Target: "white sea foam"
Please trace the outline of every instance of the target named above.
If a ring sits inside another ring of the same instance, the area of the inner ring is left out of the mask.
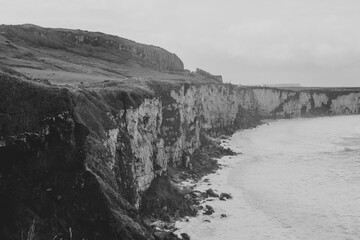
[[[208,217],[201,214],[194,218],[190,218],[189,222],[179,222],[175,225],[180,228],[179,232],[186,232],[195,240],[209,239],[270,240],[294,239],[299,240],[334,240],[341,239],[356,240],[360,238],[360,116],[343,116],[312,119],[279,120],[257,128],[236,133],[224,145],[231,148],[235,151],[244,153],[243,155],[221,158],[220,163],[226,165],[218,172],[208,176],[210,183],[204,182],[199,183],[197,188],[202,191],[210,187],[221,192],[231,192],[234,198],[225,202],[215,199],[206,203],[214,207],[216,213]],[[221,218],[222,213],[227,214],[227,218]]]

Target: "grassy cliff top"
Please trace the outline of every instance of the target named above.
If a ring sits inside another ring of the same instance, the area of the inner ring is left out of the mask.
[[[45,28],[29,24],[23,25],[0,25],[0,72],[18,76],[26,80],[42,84],[63,86],[74,89],[81,87],[100,88],[104,86],[115,85],[125,89],[131,89],[139,87],[146,88],[148,82],[163,82],[167,84],[187,83],[206,83],[215,81],[208,77],[185,70],[182,62],[176,55],[158,47],[139,43],[119,37],[102,33],[77,30]]]

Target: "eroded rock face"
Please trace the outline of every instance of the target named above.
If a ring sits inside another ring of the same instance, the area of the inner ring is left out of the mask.
[[[127,130],[131,138],[130,142],[132,151],[134,158],[134,171],[137,187],[139,192],[145,191],[150,185],[155,176],[158,176],[167,171],[167,161],[165,161],[164,142],[162,138],[160,138],[160,128],[162,121],[162,103],[157,99],[147,99],[137,108],[128,110],[126,114]]]
[[[347,95],[341,95],[334,99],[332,99],[331,110],[334,114],[356,114],[360,113],[360,93],[351,93]]]
[[[164,123],[162,127],[162,134],[165,138],[169,138],[166,147],[166,152],[171,163],[176,166],[182,163],[183,156],[193,154],[195,150],[200,147],[200,133],[203,132],[214,135],[218,132],[224,133],[227,129],[238,128],[236,121],[239,116],[239,107],[241,104],[241,99],[238,91],[236,91],[231,86],[219,85],[204,85],[202,86],[184,86],[177,90],[173,90],[169,93],[173,101],[164,106]]]

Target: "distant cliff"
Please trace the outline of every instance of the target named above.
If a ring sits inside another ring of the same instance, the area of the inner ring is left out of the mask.
[[[199,79],[185,73],[163,73],[160,69],[181,70],[183,65],[172,55],[152,47],[142,55],[129,50],[132,58],[141,59],[158,70],[134,67],[131,73],[129,66],[116,65],[112,71],[130,74],[141,71],[151,77],[110,78],[109,69],[101,73],[102,61],[109,61],[108,56],[97,58],[97,53],[87,50],[96,57],[87,57],[88,62],[80,69],[86,47],[77,45],[89,45],[90,49],[97,44],[119,51],[119,38],[100,34],[65,30],[37,30],[34,26],[12,27],[0,27],[5,32],[0,47],[7,50],[2,52],[0,70],[0,213],[0,239],[21,239],[26,237],[30,227],[34,225],[37,239],[69,238],[71,232],[72,239],[154,239],[152,228],[147,225],[141,217],[141,210],[144,193],[160,177],[168,176],[177,168],[186,169],[188,161],[199,161],[195,153],[202,147],[202,137],[230,134],[237,130],[256,126],[263,118],[280,118],[309,117],[344,114],[358,114],[360,110],[360,89],[338,89],[286,90],[262,87],[240,87],[203,78]],[[55,47],[23,37],[24,32],[26,36],[39,34],[39,39],[48,39],[62,48],[71,49],[71,54],[79,59],[66,61],[67,54],[49,70],[46,64],[55,60],[50,56]],[[32,44],[36,45],[41,53],[35,52],[21,57],[22,66],[18,65],[12,51],[18,53],[23,47],[32,51]],[[78,74],[94,71],[98,74],[96,79]],[[126,40],[127,45],[136,48],[136,44]],[[45,62],[38,59],[47,55]],[[39,68],[29,68],[36,63]],[[89,36],[89,42],[85,42],[85,36]],[[61,75],[67,80],[61,83]]]
[[[352,114],[360,114],[360,96],[359,89],[317,89],[307,90],[303,89],[299,90],[286,90],[270,88],[250,88],[245,90],[241,90],[242,106],[254,114],[263,118],[290,118],[297,117],[320,116],[329,115]]]

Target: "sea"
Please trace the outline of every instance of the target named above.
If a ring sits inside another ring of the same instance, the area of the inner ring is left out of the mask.
[[[195,189],[202,191],[211,188],[219,192],[232,193],[232,200],[222,201],[216,198],[209,198],[201,204],[214,207],[215,213],[209,216],[204,214],[200,211],[197,217],[193,217],[176,223],[177,233],[187,232],[192,240],[222,240],[226,239],[243,240],[360,240],[360,115],[354,115],[350,116],[341,116],[270,121],[253,129],[244,130],[236,133],[229,139],[221,141],[224,147],[229,147],[240,155],[224,157],[218,160],[222,167],[218,172],[207,176],[195,185]]]

